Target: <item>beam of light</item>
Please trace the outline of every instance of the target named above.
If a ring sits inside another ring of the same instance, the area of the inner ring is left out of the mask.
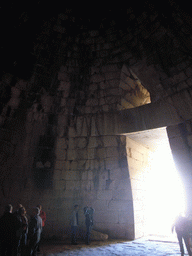
[[[167,146],[160,146],[152,156],[151,161],[151,168],[148,174],[146,186],[147,186],[147,213],[148,219],[147,223],[148,227],[148,232],[152,234],[170,236],[171,234],[171,228],[177,215],[180,213],[185,213],[186,207],[184,188],[178,173],[175,167],[170,148]]]

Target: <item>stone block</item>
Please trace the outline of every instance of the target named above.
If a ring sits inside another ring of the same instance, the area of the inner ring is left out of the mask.
[[[91,183],[92,182],[88,181],[83,180],[82,182],[81,180],[81,190],[90,191],[91,191]]]
[[[95,158],[96,159],[87,160],[86,162],[85,169],[87,170],[91,170],[98,169],[100,165],[100,160]]]
[[[120,72],[120,69],[119,69],[117,64],[111,64],[103,66],[102,65],[102,69],[101,69],[103,73],[112,72]]]
[[[76,128],[77,136],[81,136],[82,132],[83,125],[84,119],[84,117],[83,116],[79,116],[77,119],[76,124]]]
[[[119,179],[118,176],[116,180],[114,180],[114,191],[129,190],[131,193],[131,185],[130,180],[129,178]],[[120,176],[122,176],[121,174]]]
[[[101,106],[106,104],[105,98],[101,98],[99,101],[99,105]]]
[[[67,160],[76,160],[77,159],[76,152],[77,151],[68,149],[67,152]]]
[[[180,72],[180,73],[174,76],[173,78],[175,82],[176,83],[180,83],[182,81],[187,80],[188,77],[186,76],[184,72]]]
[[[90,238],[92,241],[104,241],[108,239],[108,235],[101,232],[100,232],[93,230],[92,230]]]
[[[92,114],[101,112],[101,106],[99,104],[99,99],[98,101],[98,105],[93,107],[92,105],[92,109],[91,112]]]
[[[116,183],[119,184],[119,183],[122,178],[121,168],[119,166],[116,168],[108,170],[110,171],[110,179],[114,181],[114,187],[116,190],[117,186]]]
[[[89,149],[88,148],[88,152],[87,159],[95,159],[95,154],[96,150],[93,148]]]
[[[187,79],[186,82],[189,86],[192,86],[192,77],[191,77]]]
[[[87,114],[91,113],[91,107],[90,106],[86,106],[85,109],[85,114]]]
[[[61,161],[57,160],[55,162],[54,169],[57,170],[64,170],[65,166],[65,161]]]
[[[93,66],[95,67],[91,67],[91,75],[97,74],[100,73],[100,69],[101,68],[97,67]]]
[[[123,90],[120,88],[113,88],[108,90],[108,94],[111,95],[117,96],[118,95],[122,95]]]
[[[104,105],[102,106],[103,112],[108,112],[109,110],[109,106],[108,105]]]
[[[105,159],[106,157],[106,149],[104,148],[97,148],[96,151],[96,157],[100,159]]]
[[[68,190],[65,190],[62,194],[65,199],[66,201],[66,199],[70,199],[74,198],[74,190],[72,189],[73,190],[66,189]],[[72,210],[72,207],[71,208]]]
[[[112,158],[108,158],[105,160],[106,168],[107,170],[108,168],[111,172],[111,170],[115,170],[115,171],[120,167],[119,164],[119,159],[118,158],[114,158],[110,157]]]
[[[119,219],[119,223],[122,224],[128,224],[130,221],[130,217],[131,217],[132,221],[133,219],[133,215],[134,214],[126,211],[119,211],[118,213]],[[132,215],[132,216],[129,216],[131,215]]]
[[[122,189],[120,190],[114,190],[112,194],[112,198],[115,200],[132,200],[132,192],[131,190],[126,188],[127,187],[122,187]]]
[[[129,109],[134,108],[134,105],[127,101],[128,100],[122,99],[121,100],[120,104],[122,107],[122,109]]]
[[[75,138],[71,137],[69,137],[67,145],[68,145],[68,149],[72,150],[75,149]]]
[[[56,148],[55,153],[57,161],[58,160],[66,160],[67,152],[65,149],[60,148]]]
[[[92,206],[95,210],[95,212],[104,211],[108,211],[108,201],[104,200],[98,200],[95,198],[94,202],[93,200]]]
[[[65,80],[67,81],[60,81],[58,90],[60,91],[64,91],[69,92],[70,88],[70,84],[71,85],[69,81]]]
[[[97,199],[100,200],[111,200],[112,198],[112,190],[98,190],[97,193]]]
[[[103,136],[103,139],[104,147],[117,147],[118,145],[117,140],[117,136]]]
[[[117,147],[107,147],[106,150],[106,157],[112,158],[110,157],[118,157],[119,154],[118,149]]]
[[[60,107],[61,105],[61,107],[65,107],[66,105],[66,98],[62,98],[61,101]]]
[[[61,190],[62,191],[66,189],[66,181],[64,180],[54,180],[53,187],[54,185],[54,190]]]
[[[186,145],[182,138],[183,137],[174,137],[169,140],[169,141],[171,148],[171,150],[175,151],[173,150],[177,149],[175,150],[180,149],[185,149],[186,147]],[[187,140],[189,138],[188,136]],[[191,142],[192,144],[192,141]]]
[[[88,171],[83,170],[83,172],[82,170],[80,176],[81,174],[81,178],[79,179],[84,180],[86,180],[87,182],[88,178]]]
[[[192,135],[188,135],[187,138],[188,144],[192,149]]]
[[[131,148],[131,156],[130,157],[138,161],[143,162],[144,160],[144,154],[137,150],[134,149],[136,148]]]
[[[96,122],[96,118],[93,116],[91,120],[91,136],[98,136],[98,134]]]
[[[76,129],[73,127],[68,127],[68,136],[71,137],[76,137],[77,136]]]
[[[69,77],[67,73],[65,72],[58,72],[58,80],[60,81],[69,82]]]
[[[104,93],[104,90],[107,90],[109,87],[110,89],[110,83],[109,85],[108,81],[104,81],[106,80],[103,81],[99,83],[99,88],[102,90],[103,90],[103,91],[101,91],[100,90],[100,95],[103,95],[100,97],[104,97],[105,96]]]
[[[97,141],[97,137],[93,136],[95,137],[89,137],[89,138],[88,148],[92,149],[90,148],[96,148],[98,145]]]
[[[90,82],[95,83],[99,83],[105,80],[105,76],[101,74],[93,74],[91,77]]]
[[[120,80],[121,72],[122,71],[118,71],[116,72],[111,72],[105,73],[105,78],[107,81],[110,80],[114,80],[115,79]]]
[[[80,180],[80,176],[79,171],[66,171],[65,174],[65,180]]]
[[[124,79],[122,80],[121,78],[119,85],[119,86],[121,89],[127,91],[125,90],[130,90],[131,88],[130,84],[128,84]],[[126,77],[125,80],[127,77],[126,75]]]
[[[87,149],[77,149],[76,152],[76,159],[79,160],[83,160],[86,159],[84,160],[88,159],[88,154]]]
[[[108,104],[109,105],[117,102],[117,98],[113,96],[109,96],[105,97],[106,104]]]
[[[180,82],[177,86],[177,91],[183,90],[188,88],[188,84],[184,81],[182,82]]]
[[[66,181],[66,190],[80,190],[81,184],[81,182],[80,181],[68,180],[70,181]]]
[[[63,93],[63,98],[68,98],[69,94],[69,90],[64,90]]]
[[[78,160],[77,163],[77,169],[80,170],[84,170],[86,165],[87,160],[86,159],[84,160]]]
[[[93,106],[93,107],[98,105],[99,103],[99,102],[98,98],[89,98],[86,102],[86,106]]]
[[[91,91],[94,91],[98,89],[98,83],[91,83],[89,87],[90,92]]]
[[[171,138],[180,137],[181,136],[180,131],[178,125],[172,125],[174,126],[169,126],[167,127],[167,131],[169,139],[170,141]]]
[[[118,223],[118,212],[116,211],[98,211],[100,212],[96,212],[98,213],[94,215],[95,222],[108,223]]]
[[[108,205],[109,212],[110,211],[118,211],[120,210],[130,212],[128,211],[133,211],[133,205],[132,201],[126,200],[111,200]]]
[[[92,170],[88,170],[88,175],[87,179],[89,180],[93,180],[94,175],[93,177],[93,171]]]
[[[68,165],[69,165],[71,171],[76,171],[78,166],[78,161],[73,161],[75,160],[71,161],[68,161]]]
[[[120,81],[119,79],[112,79],[114,80],[109,80],[107,81],[110,87],[111,88],[115,88],[119,87]]]
[[[83,149],[84,148],[87,146],[88,141],[87,137],[78,137],[80,138],[76,138],[76,147],[79,148]]]

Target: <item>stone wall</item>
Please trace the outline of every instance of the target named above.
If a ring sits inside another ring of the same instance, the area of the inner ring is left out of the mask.
[[[69,225],[69,218],[71,210],[76,203],[80,205],[80,220],[82,227],[84,224],[83,207],[88,204],[95,209],[94,218],[94,229],[107,233],[111,237],[133,237],[133,227],[127,224],[129,223],[133,226],[131,189],[125,152],[125,136],[85,136],[83,130],[79,135],[70,136],[68,140],[61,138],[57,138],[56,153],[56,163],[54,171],[54,191],[56,194],[55,202],[53,202],[54,208],[58,208],[58,216],[52,217],[55,222],[62,221],[62,225],[67,229]],[[59,200],[61,202],[60,206],[55,203]],[[49,197],[43,199],[49,201]]]
[[[190,127],[176,126],[181,122],[192,118],[191,95],[192,76],[191,53],[191,42],[189,36],[191,29],[190,19],[174,8],[170,12],[171,23],[169,27],[165,16],[154,10],[139,13],[131,8],[119,11],[125,14],[121,21],[113,12],[111,21],[102,18],[94,29],[87,18],[78,19],[69,12],[59,14],[44,24],[35,41],[35,45],[30,50],[35,58],[33,74],[26,82],[16,76],[25,76],[25,61],[17,74],[19,60],[11,59],[13,75],[5,74],[1,82],[1,100],[0,133],[1,146],[0,150],[1,178],[0,184],[1,212],[6,203],[22,203],[30,214],[31,207],[41,203],[47,214],[47,221],[45,229],[47,235],[69,236],[69,216],[74,204],[80,204],[80,226],[84,226],[83,208],[87,203],[95,207],[94,228],[116,238],[134,238],[144,235],[143,225],[145,217],[143,213],[144,207],[143,195],[145,191],[143,184],[148,151],[140,145],[122,135],[131,132],[173,125],[167,129],[176,161],[187,178],[186,189],[191,192],[190,140],[191,132]],[[178,134],[178,127],[182,128]]]
[[[138,238],[143,236],[146,235],[146,212],[147,214],[146,196],[147,191],[146,182],[147,174],[149,170],[150,166],[149,157],[151,152],[146,146],[134,141],[134,140],[130,139],[128,135],[126,137],[126,145],[128,164],[132,192],[133,200],[134,222],[134,232],[135,238]]]

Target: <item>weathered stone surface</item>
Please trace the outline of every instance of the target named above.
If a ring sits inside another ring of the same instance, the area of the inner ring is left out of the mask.
[[[97,193],[97,199],[100,200],[111,200],[112,198],[112,190],[98,190]]]

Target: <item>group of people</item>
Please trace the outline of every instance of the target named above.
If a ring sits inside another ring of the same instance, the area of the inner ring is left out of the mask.
[[[93,217],[94,209],[91,207],[86,206],[83,210],[84,210],[85,219],[86,231],[85,240],[86,244],[90,244],[90,239],[91,231],[93,224]],[[78,215],[79,205],[75,205],[74,208],[73,212],[72,212],[70,220],[71,228],[71,244],[76,245],[77,245],[77,238],[76,236],[77,230],[79,223],[79,217]]]
[[[5,208],[4,214],[0,219],[0,256],[35,256],[40,249],[39,248],[42,232],[43,227],[45,224],[46,219],[46,215],[42,208],[41,204],[36,206],[38,207],[34,207],[30,219],[28,216],[25,208],[23,205],[19,204],[17,209],[13,213],[13,206],[9,203]]]

